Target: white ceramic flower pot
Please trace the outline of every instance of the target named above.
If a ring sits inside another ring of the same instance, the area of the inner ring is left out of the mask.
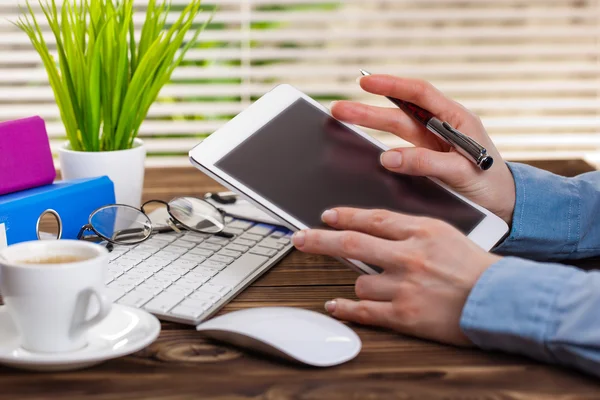
[[[68,180],[104,176],[108,176],[114,184],[116,203],[130,205],[136,207],[140,207],[144,178],[144,165],[146,150],[143,140],[135,139],[133,149],[103,152],[84,152],[71,150],[68,143],[59,148],[59,156],[62,178]]]

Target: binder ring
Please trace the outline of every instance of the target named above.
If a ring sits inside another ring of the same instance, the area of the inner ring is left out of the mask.
[[[42,212],[37,221],[36,226],[36,233],[38,240],[42,240],[40,236],[40,224],[42,219],[46,214],[50,214],[54,216],[58,224],[58,229],[57,240],[61,239],[62,235],[62,229],[63,227],[61,218],[57,211],[56,211],[52,209],[48,209],[43,212]]]

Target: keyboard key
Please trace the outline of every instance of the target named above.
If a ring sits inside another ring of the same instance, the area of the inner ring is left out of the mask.
[[[187,231],[183,236],[184,240],[193,241],[197,239],[201,239],[203,240],[211,236],[211,234],[204,233],[191,231]]]
[[[173,266],[184,267],[188,269],[186,270],[189,270],[195,267],[198,263],[192,260],[188,259],[178,259],[170,264],[169,267]]]
[[[180,254],[164,251],[166,250],[162,250],[156,253],[155,253],[154,257],[150,258],[149,260],[155,259],[159,259],[166,260],[167,264],[171,261],[175,260],[176,259],[180,256]]]
[[[181,286],[176,284],[172,284],[172,285],[166,288],[164,292],[171,293],[178,293],[182,294],[186,296],[194,292],[195,288],[193,288],[186,286]]]
[[[246,253],[213,278],[210,282],[217,285],[222,285],[230,287],[236,287],[261,266],[269,260],[269,258],[264,256],[248,253]]]
[[[177,246],[184,247],[182,248],[190,249],[196,246],[196,243],[182,239],[178,239],[172,243],[172,245]]]
[[[235,259],[242,255],[242,253],[238,251],[236,251],[225,249],[223,249],[218,252],[217,252],[215,256],[211,257],[211,259],[216,256],[222,256],[231,257]]]
[[[169,313],[170,314],[176,317],[180,317],[186,319],[197,319],[205,312],[205,308],[195,307],[189,307],[178,305],[172,309]],[[205,304],[207,303],[202,303]]]
[[[282,237],[284,238],[277,239],[277,242],[283,244],[285,246],[289,244],[290,243],[290,239],[286,237]]]
[[[209,308],[215,303],[210,300],[202,300],[189,298],[185,298],[179,305],[181,306],[201,309],[205,311],[209,309]]]
[[[246,247],[251,247],[255,245],[256,243],[256,241],[246,239],[242,238],[237,238],[239,239],[234,240],[232,244],[233,245],[238,245]]]
[[[144,260],[150,258],[157,250],[153,252],[147,251],[141,251],[133,250],[127,253],[127,257],[131,257],[137,259]]]
[[[147,292],[154,296],[158,295],[160,293],[164,290],[164,286],[150,283],[147,281],[140,285],[135,288],[136,291],[141,292]]]
[[[123,282],[116,280],[115,280],[107,285],[107,287],[111,289],[114,289],[122,291],[123,293],[131,291],[136,285],[130,282]]]
[[[192,249],[187,253],[183,256],[189,256],[187,255],[194,254],[199,255],[207,257],[211,256],[215,252],[212,250],[205,249],[197,247]]]
[[[279,239],[283,237],[285,233],[285,232],[278,230],[277,230],[273,232],[268,236],[271,238],[275,239]]]
[[[180,276],[182,276],[188,273],[188,271],[192,268],[188,268],[175,265],[168,265],[162,269],[162,271],[171,273],[176,274]]]
[[[120,271],[118,271],[111,274],[109,271],[109,275],[111,279],[112,280],[116,279],[118,278],[124,274],[124,272]]]
[[[111,276],[109,276],[107,275],[104,281],[105,285],[107,285],[113,281],[115,279]]]
[[[244,230],[235,228],[232,228],[228,226],[223,230],[226,232],[238,236],[236,235],[240,235],[244,233]]]
[[[176,282],[180,285],[192,287],[196,289],[211,279],[212,275],[208,274],[193,273],[189,273]]]
[[[154,278],[158,279],[162,279],[169,280],[172,282],[180,278],[183,275],[180,273],[168,271],[164,269],[154,274]]]
[[[204,243],[199,244],[197,248],[209,250],[214,251],[212,252],[220,250],[222,246],[218,245],[214,243],[202,242]]]
[[[228,215],[227,214],[224,218],[224,222],[227,224],[232,222],[234,219],[234,218]]]
[[[284,245],[280,243],[275,240],[276,239],[271,239],[267,238],[258,244],[258,245],[263,247],[267,247],[271,249],[279,250],[283,249]]]
[[[148,278],[154,274],[154,272],[148,269],[141,268],[137,267],[134,268],[127,272],[127,275],[140,277],[144,280]]]
[[[192,291],[196,289],[209,280],[211,276],[202,276],[198,275],[188,276],[187,275],[172,283],[175,285],[192,289]]]
[[[219,271],[223,269],[227,266],[227,263],[224,263],[216,261],[211,260],[207,260],[205,261],[198,266],[200,267],[207,268],[211,268],[219,270]]]
[[[118,253],[123,254],[127,252],[132,249],[132,247],[127,245],[113,245],[112,248],[111,253]]]
[[[212,293],[220,295],[221,297],[231,291],[231,287],[227,285],[217,284],[210,282],[208,282],[200,287],[197,291]]]
[[[232,243],[225,247],[226,250],[230,250],[239,252],[243,253],[249,250],[250,247],[239,244]]]
[[[162,269],[163,267],[162,265],[151,263],[147,263],[149,262],[145,261],[135,267],[136,270],[142,270],[149,271],[153,273],[155,273]]]
[[[181,294],[163,292],[158,295],[153,299],[147,303],[144,307],[147,311],[155,313],[165,313],[175,306],[183,300],[185,296]]]
[[[142,283],[145,279],[145,278],[141,276],[134,273],[127,272],[115,280],[116,282],[131,283],[135,286],[136,286]]]
[[[140,259],[136,260],[137,259],[119,258],[113,262],[115,264],[124,267],[128,267],[130,268],[142,262],[144,260]]]
[[[115,302],[120,298],[126,294],[126,291],[118,287],[114,287],[108,286],[105,293],[107,297],[110,302]]]
[[[132,250],[136,252],[150,252],[154,253],[154,252],[158,251],[158,247],[156,245],[148,244],[148,242],[144,242],[144,243],[138,245],[133,248]]]
[[[249,234],[253,234],[256,235],[265,236],[272,232],[274,230],[274,226],[263,224],[257,224],[251,228],[245,233]]]
[[[135,267],[135,265],[128,264],[122,265],[120,265],[115,263],[111,263],[110,262],[109,267],[115,266],[113,267],[119,268],[120,271],[124,273],[131,269]]]
[[[183,261],[183,260],[195,263],[195,264],[199,264],[200,263],[206,259],[206,256],[199,255],[197,254],[187,253],[183,255],[176,261]]]
[[[229,264],[235,260],[233,257],[224,256],[218,255],[214,255],[207,260],[208,261],[216,261],[222,263]]]
[[[118,259],[118,260],[123,261],[127,260],[128,261],[135,262],[136,264],[142,261],[148,257],[145,257],[145,253],[136,254],[135,250],[132,250],[127,253]]]
[[[205,292],[204,292],[200,290],[195,291],[195,292],[188,296],[188,299],[199,300],[209,302],[211,303],[211,305],[216,303],[216,302],[220,300],[221,296],[215,293]]]
[[[217,274],[220,270],[219,268],[211,267],[201,264],[198,266],[192,271],[191,272],[200,274],[202,275],[211,277]],[[188,276],[189,274],[185,275]]]
[[[124,273],[125,269],[124,267],[119,266],[115,264],[109,264],[107,271],[109,275],[113,275],[119,273],[121,274]]]
[[[122,256],[122,254],[118,253],[111,252],[109,255],[109,262],[113,261]]]
[[[250,253],[260,255],[271,257],[278,253],[277,252],[277,251],[273,249],[257,246],[250,250]]]
[[[234,228],[239,229],[246,230],[253,226],[254,224],[255,223],[249,221],[243,220],[234,220],[226,226],[229,228]]]
[[[148,265],[153,266],[163,267],[167,265],[172,261],[169,260],[164,258],[160,258],[160,257],[156,255],[146,260],[140,264],[138,265],[144,265],[144,266]]]
[[[194,244],[194,246],[198,244],[203,242],[205,239],[200,237],[190,236],[184,236],[183,240],[190,242]]]
[[[187,248],[181,246],[177,246],[173,244],[169,244],[171,245],[165,247],[162,251],[164,251],[181,255],[182,254],[186,253],[188,250]]]
[[[205,240],[207,241],[205,242],[209,243],[221,245],[225,245],[229,243],[230,239],[229,238],[225,238],[218,236],[213,236]]]
[[[172,232],[167,232],[158,234],[153,236],[152,239],[162,240],[164,241],[171,242],[183,236],[181,234],[174,231]]]
[[[144,282],[140,287],[144,285],[160,287],[162,289],[163,289],[169,286],[173,281],[169,279],[159,278],[155,275]]]
[[[263,236],[253,234],[249,233],[245,233],[240,237],[243,239],[250,240],[254,242],[257,242],[263,239]]]
[[[153,295],[147,291],[143,291],[133,290],[121,298],[118,302],[120,304],[139,308],[152,299]]]
[[[145,245],[151,246],[155,248],[160,248],[164,247],[168,245],[169,241],[165,240],[163,240],[161,235],[157,235],[153,237],[144,242]]]

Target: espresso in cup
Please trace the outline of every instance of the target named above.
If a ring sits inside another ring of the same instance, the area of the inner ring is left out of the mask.
[[[25,259],[16,262],[22,264],[63,264],[84,261],[87,259],[78,256],[66,255],[56,255],[58,256],[44,257],[33,259]]]
[[[111,304],[106,297],[104,285],[108,262],[108,252],[103,246],[83,241],[56,240],[26,242],[13,245],[0,251],[0,290],[6,307],[21,335],[21,346],[29,351],[49,353],[73,351],[84,347],[87,343],[87,331],[106,317],[110,311]]]

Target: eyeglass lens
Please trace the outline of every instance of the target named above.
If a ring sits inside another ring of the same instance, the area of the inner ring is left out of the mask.
[[[142,212],[132,207],[119,205],[114,205],[103,208],[95,212],[90,219],[90,224],[97,233],[107,239],[117,244],[134,244],[142,241],[149,237],[152,231],[151,220]]]
[[[191,197],[180,197],[169,202],[169,212],[178,221],[189,229],[195,230],[207,233],[216,233],[221,232],[224,228],[224,218],[217,208],[202,200]]]

